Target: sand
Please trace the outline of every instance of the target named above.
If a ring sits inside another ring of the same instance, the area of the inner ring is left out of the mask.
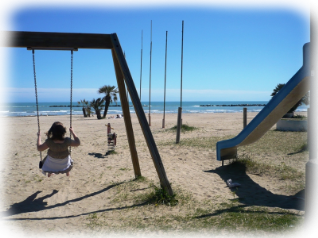
[[[69,176],[63,175],[55,175],[49,178],[44,176],[38,169],[39,153],[36,149],[36,142],[37,122],[35,117],[20,117],[2,118],[2,126],[4,122],[9,135],[3,142],[2,161],[7,161],[1,166],[2,182],[2,207],[3,223],[15,232],[27,235],[46,234],[70,235],[91,234],[92,230],[87,227],[89,219],[95,214],[105,214],[109,227],[119,227],[121,222],[116,211],[124,206],[133,206],[133,201],[123,199],[117,204],[112,200],[116,195],[115,184],[131,181],[135,178],[123,119],[112,119],[98,120],[94,117],[73,116],[73,127],[81,142],[80,146],[72,149],[72,157],[74,161],[74,167]],[[167,177],[173,188],[181,188],[192,195],[195,200],[199,201],[212,200],[216,203],[221,203],[226,199],[233,199],[233,194],[226,184],[226,179],[230,177],[222,172],[221,163],[216,160],[215,144],[202,148],[175,145],[176,134],[162,129],[162,114],[152,114],[151,121],[151,130],[158,148],[166,173]],[[199,128],[191,132],[181,133],[181,141],[188,139],[231,136],[237,135],[243,128],[242,113],[220,113],[218,114],[183,114],[183,123]],[[275,199],[282,196],[288,197],[294,195],[280,189],[283,182],[269,177],[250,174],[245,176],[245,187],[242,191],[247,199],[245,203],[275,207]],[[155,184],[159,184],[159,180],[136,115],[131,115],[139,162],[142,175]],[[54,121],[60,121],[69,127],[69,116],[48,116],[40,117],[42,141],[45,133]],[[117,133],[117,141],[116,154],[106,155],[108,150],[106,133],[107,129],[106,123],[111,123],[112,131]],[[170,128],[176,125],[177,114],[166,114],[165,128]],[[304,158],[301,163],[290,164],[304,172],[304,166],[308,158]],[[134,209],[127,209],[123,211],[125,217],[134,216],[138,210]],[[304,209],[291,206],[290,209],[302,214]],[[248,122],[254,118],[257,113],[248,113]],[[255,194],[264,192],[271,195],[258,197]],[[175,209],[170,211],[177,214],[179,210]],[[288,204],[289,200],[284,200],[283,204]]]

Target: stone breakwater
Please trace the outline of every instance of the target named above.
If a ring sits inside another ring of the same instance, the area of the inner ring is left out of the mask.
[[[206,105],[200,105],[200,107],[241,107],[256,106],[266,106],[266,104],[231,104],[215,105],[208,104]]]
[[[70,107],[70,105],[51,105],[48,107]],[[109,105],[109,107],[121,107],[121,105]],[[72,105],[72,107],[82,107],[84,106],[78,105]],[[106,105],[101,105],[103,107]],[[85,105],[84,107],[86,107]]]

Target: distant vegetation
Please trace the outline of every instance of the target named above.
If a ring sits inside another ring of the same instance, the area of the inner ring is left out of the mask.
[[[85,117],[90,117],[92,114],[92,109],[90,108],[93,108],[97,117],[97,119],[101,119],[106,118],[106,117],[110,103],[115,102],[117,107],[117,100],[118,100],[117,96],[118,90],[115,86],[106,85],[100,88],[99,87],[98,93],[106,95],[102,98],[93,99],[93,100],[89,102],[84,99],[79,101],[78,103],[82,108],[84,118]],[[101,111],[104,107],[104,112],[102,117],[101,112]]]
[[[309,92],[308,92],[291,108],[290,109],[288,112],[289,113],[294,113],[297,108],[301,105],[303,104],[308,105],[309,105]],[[286,84],[278,84],[274,89],[271,95],[272,97],[276,95],[285,85]]]

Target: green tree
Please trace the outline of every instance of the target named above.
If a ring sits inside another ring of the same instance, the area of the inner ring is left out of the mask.
[[[308,105],[309,103],[309,92],[307,92],[304,97],[303,97],[291,108],[290,109],[288,112],[289,113],[293,113],[299,106],[303,104]],[[278,84],[274,89],[271,95],[272,97],[276,95],[285,85],[286,84]]]
[[[84,99],[78,102],[77,103],[81,105],[82,105],[82,109],[84,117],[90,116],[90,111],[87,110],[88,103],[89,102]]]
[[[102,94],[103,92],[105,95],[106,96],[102,99],[105,100],[105,107],[103,117],[105,118],[107,114],[110,103],[114,101],[116,104],[117,106],[117,99],[118,101],[117,95],[118,91],[116,87],[114,86],[106,85],[100,88],[99,87],[98,93]]]
[[[104,101],[104,99],[99,98],[95,100],[95,99],[92,100],[90,104],[90,106],[94,108],[97,118],[98,119],[102,119],[101,114],[102,105]]]
[[[86,109],[85,107],[87,115],[89,118],[91,115],[91,106],[89,102],[87,100],[86,102]]]

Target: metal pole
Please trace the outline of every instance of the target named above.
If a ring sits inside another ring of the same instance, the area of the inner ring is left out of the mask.
[[[182,42],[181,57],[181,86],[180,101],[180,106],[182,109],[182,86],[183,70],[183,42],[184,26],[184,21],[182,21]]]
[[[162,128],[165,128],[165,111],[166,95],[166,77],[167,61],[167,43],[168,31],[166,31],[166,41],[165,56],[165,68],[164,83],[164,112],[163,117]]]
[[[141,100],[141,94],[142,80],[142,63],[143,49],[143,32],[142,30],[141,41],[141,62],[140,77],[140,94],[139,98],[140,96],[140,102]]]
[[[129,108],[129,97],[128,88],[126,88],[126,94],[128,105]],[[124,51],[124,57],[126,61],[126,56]]]
[[[180,133],[182,125],[182,85],[183,67],[183,43],[184,25],[184,21],[182,21],[182,41],[181,58],[181,75],[180,98],[180,107],[178,109],[177,129],[176,143],[179,143],[180,139]]]
[[[151,67],[152,51],[152,19],[151,22],[151,36],[150,51],[150,64],[149,79],[149,126],[151,126],[151,107],[150,109],[151,105]]]

